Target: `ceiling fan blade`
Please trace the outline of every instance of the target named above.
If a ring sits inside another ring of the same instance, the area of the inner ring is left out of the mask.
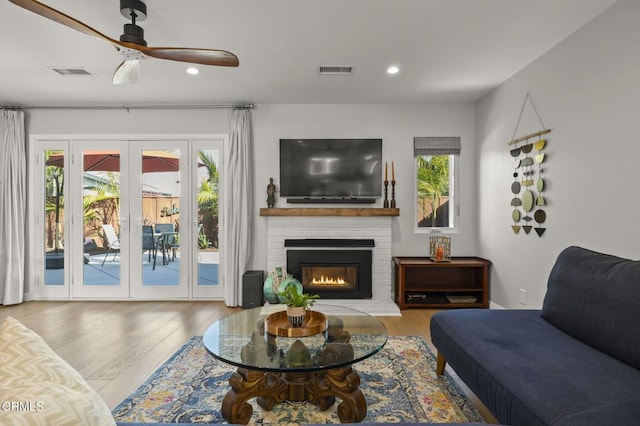
[[[124,41],[112,39],[91,27],[76,19],[36,0],[8,0],[16,5],[87,35],[98,38],[111,44],[123,54],[125,60],[116,70],[113,77],[113,84],[119,84],[134,83],[138,81],[140,68],[139,59],[144,58],[144,55],[156,58],[197,64],[234,67],[239,66],[239,59],[232,53],[224,50],[206,49],[159,47],[147,47],[143,39],[141,44],[130,40]]]
[[[230,52],[222,50],[208,49],[186,48],[154,47],[149,47],[136,45],[136,48],[146,55],[151,57],[170,60],[197,64],[208,65],[233,67],[237,67],[239,63],[237,56]]]
[[[137,83],[139,78],[140,70],[140,61],[137,59],[127,59],[121,63],[114,73],[113,80],[113,85],[128,84]]]
[[[8,0],[11,2],[21,7],[44,17],[50,19],[87,35],[93,36],[110,43],[115,45],[117,49],[120,44],[119,42],[103,34],[80,21],[68,15],[35,0]]]

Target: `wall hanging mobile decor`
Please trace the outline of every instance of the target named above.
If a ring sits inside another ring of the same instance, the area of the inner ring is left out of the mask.
[[[544,192],[548,182],[542,175],[547,172],[542,166],[546,158],[544,150],[547,145],[548,139],[542,139],[542,135],[550,133],[551,129],[546,129],[538,112],[528,92],[527,93],[511,140],[508,144],[511,156],[515,162],[511,190],[513,197],[511,201],[513,226],[511,226],[514,233],[519,235],[521,228],[527,236],[533,228],[540,238],[546,230],[544,226],[546,219],[545,207],[547,203]],[[527,101],[530,103],[543,130],[517,138],[516,135]]]

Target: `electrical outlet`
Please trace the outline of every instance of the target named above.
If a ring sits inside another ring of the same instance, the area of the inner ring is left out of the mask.
[[[520,289],[520,302],[522,305],[526,305],[526,295],[527,297],[526,290],[524,289]]]

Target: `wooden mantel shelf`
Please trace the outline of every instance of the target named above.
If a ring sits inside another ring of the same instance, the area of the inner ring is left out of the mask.
[[[388,216],[399,216],[400,213],[398,208],[260,208],[260,216],[342,216],[349,217],[358,216],[365,217]]]

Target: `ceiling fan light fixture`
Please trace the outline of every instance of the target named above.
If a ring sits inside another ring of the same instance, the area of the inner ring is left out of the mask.
[[[113,80],[114,85],[130,84],[137,83],[139,78],[140,70],[140,61],[137,59],[127,59],[118,67],[114,73]]]
[[[140,67],[139,60],[147,57],[205,65],[232,67],[239,67],[239,61],[236,55],[225,50],[182,47],[149,47],[144,39],[144,31],[136,22],[145,20],[147,16],[147,9],[145,0],[120,0],[120,10],[122,15],[131,22],[124,25],[124,31],[119,40],[109,37],[77,19],[36,0],[9,0],[14,4],[43,17],[90,36],[103,40],[116,48],[124,57],[124,61],[114,73],[113,84],[120,84],[137,82]]]

